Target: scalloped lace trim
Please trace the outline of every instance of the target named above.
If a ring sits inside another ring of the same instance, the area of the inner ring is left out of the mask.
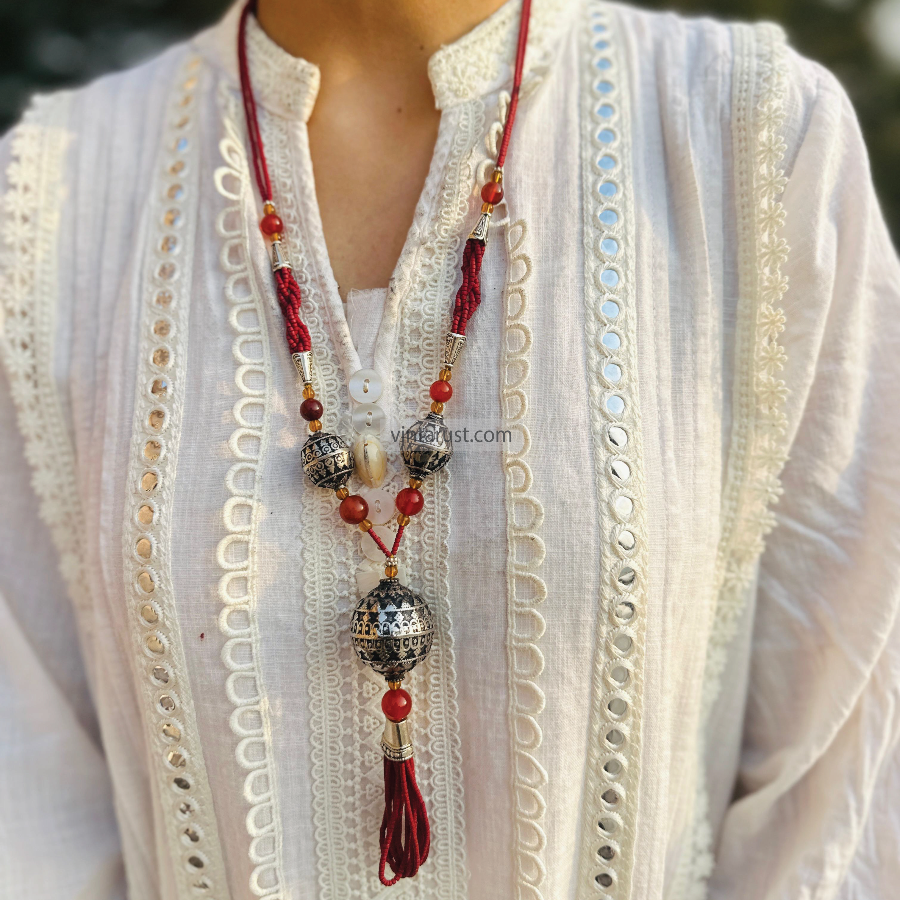
[[[172,511],[183,412],[193,248],[199,193],[197,173],[199,156],[198,120],[194,110],[201,73],[199,58],[187,60],[178,73],[169,99],[149,218],[145,266],[141,286],[141,315],[131,459],[126,487],[123,538],[125,588],[135,649],[135,673],[138,689],[144,699],[148,747],[171,856],[173,876],[180,897],[228,897],[228,892],[214,810],[197,725],[178,622],[170,566]]]
[[[232,408],[235,426],[228,443],[234,461],[224,479],[230,496],[224,504],[222,518],[226,533],[217,546],[217,559],[222,572],[217,591],[223,606],[217,623],[225,641],[221,655],[228,672],[225,691],[234,708],[228,723],[236,739],[235,760],[245,773],[244,798],[251,807],[245,819],[249,842],[248,853],[252,868],[249,881],[250,892],[257,897],[283,897],[282,828],[275,767],[272,756],[269,715],[259,663],[256,566],[260,500],[261,463],[269,441],[269,401],[271,377],[270,347],[262,294],[249,258],[251,235],[246,209],[255,205],[243,137],[237,126],[240,114],[235,96],[222,85],[220,89],[225,135],[218,145],[225,164],[213,173],[217,190],[229,203],[218,215],[215,228],[222,242],[219,261],[226,275],[225,291],[229,322],[235,335],[232,347],[235,369],[234,382],[241,395]]]
[[[789,286],[782,269],[790,248],[779,234],[785,216],[780,198],[786,182],[782,169],[786,146],[780,132],[786,117],[786,55],[783,32],[775,25],[735,27],[736,67],[733,93],[736,195],[744,201],[738,222],[741,295],[745,300],[739,311],[736,372],[749,374],[735,385],[734,422],[723,503],[723,533],[717,560],[718,599],[708,647],[701,712],[698,770],[692,846],[678,875],[673,896],[682,900],[699,900],[706,895],[706,883],[714,864],[708,793],[705,777],[706,728],[720,689],[727,658],[767,536],[776,520],[769,507],[781,494],[780,473],[787,458],[785,401],[789,389],[779,376],[787,357],[778,341],[786,319],[778,304]]]
[[[506,228],[508,267],[503,365],[502,405],[505,428],[518,434],[517,442],[504,445],[503,462],[505,472],[508,548],[507,558],[509,707],[512,767],[513,823],[516,896],[520,900],[541,900],[546,872],[544,853],[547,841],[543,823],[547,803],[543,792],[549,776],[537,757],[543,738],[540,718],[545,706],[545,696],[538,683],[544,669],[544,657],[538,645],[547,625],[540,609],[549,592],[539,573],[545,556],[545,545],[538,533],[545,513],[542,504],[530,494],[534,476],[527,461],[531,440],[528,422],[528,397],[526,386],[529,378],[532,331],[525,321],[528,300],[526,287],[532,273],[532,260],[523,249],[529,234],[524,220],[518,220]]]
[[[578,898],[629,898],[634,860],[636,803],[639,783],[645,613],[646,544],[640,414],[638,409],[632,216],[628,79],[616,45],[615,18],[605,3],[590,2],[584,30],[586,67],[582,91],[584,196],[586,339],[588,367],[593,388],[590,394],[598,504],[602,517],[601,534],[609,537],[601,547],[601,590],[588,743]]]
[[[57,391],[54,372],[58,283],[57,240],[65,193],[63,170],[66,149],[72,137],[66,127],[71,95],[61,94],[37,100],[11,135],[11,161],[7,169],[8,189],[2,200],[3,226],[0,266],[0,355],[6,369],[29,464],[32,469],[32,484],[39,500],[41,519],[47,524],[60,557],[60,568],[75,606],[84,611],[89,603],[79,528],[72,525],[84,521],[78,494],[62,483],[58,476],[59,468],[74,470],[74,453]]]

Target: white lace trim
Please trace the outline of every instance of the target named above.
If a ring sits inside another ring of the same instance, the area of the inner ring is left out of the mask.
[[[454,43],[441,48],[430,58],[428,68],[437,107],[441,109],[491,93],[512,80],[521,8],[521,2],[509,0],[487,19]],[[533,0],[529,30],[522,95],[526,96],[545,74],[556,48],[556,39],[567,23],[570,0]]]
[[[198,732],[175,604],[170,565],[172,511],[183,410],[193,248],[199,196],[197,117],[194,111],[201,73],[199,59],[191,59],[181,68],[164,114],[166,121],[146,227],[147,253],[141,288],[141,315],[131,459],[126,487],[123,538],[125,588],[135,649],[135,673],[138,689],[145,701],[144,720],[151,763],[179,897],[228,897],[215,815]]]
[[[245,772],[244,799],[251,806],[244,820],[249,838],[248,854],[252,867],[249,882],[251,894],[273,900],[285,896],[282,856],[282,828],[275,766],[272,752],[269,710],[260,668],[257,605],[257,564],[261,466],[269,441],[271,365],[269,338],[261,292],[250,257],[251,228],[255,203],[242,134],[237,125],[239,113],[234,96],[223,86],[220,90],[225,135],[218,145],[225,164],[213,173],[217,190],[230,204],[220,212],[215,226],[222,243],[219,259],[226,275],[225,290],[229,322],[235,335],[232,348],[235,366],[235,383],[241,395],[232,409],[235,426],[228,443],[234,461],[224,479],[230,496],[224,505],[222,517],[227,535],[218,543],[217,562],[224,573],[218,583],[218,594],[223,606],[217,623],[225,639],[221,657],[229,672],[225,691],[234,708],[228,722],[237,741],[234,759]]]
[[[406,900],[462,900],[466,894],[463,796],[455,669],[449,608],[449,479],[446,472],[431,480],[426,490],[426,507],[406,534],[403,553],[412,588],[427,598],[435,617],[436,633],[430,657],[411,675],[410,690],[414,694],[413,736],[416,748],[416,774],[430,813],[433,838],[428,861],[415,878],[385,890],[377,882],[378,832],[383,808],[382,755],[377,741],[383,717],[380,710],[383,680],[358,663],[345,628],[334,626],[346,620],[357,599],[354,574],[359,561],[359,546],[336,517],[333,496],[303,481],[303,514],[300,525],[304,566],[311,732],[324,736],[311,746],[313,813],[321,900],[360,900],[398,894]],[[442,123],[435,158],[447,160],[419,204],[412,228],[416,239],[407,244],[393,280],[391,302],[401,311],[390,380],[387,381],[382,405],[390,420],[406,422],[417,414],[439,367],[468,205],[464,202],[475,170],[470,157],[485,122],[479,100],[450,113],[451,119]],[[277,204],[286,226],[285,233],[297,239],[291,252],[295,273],[304,295],[304,316],[312,336],[316,355],[317,391],[326,408],[324,428],[335,431],[339,411],[346,408],[346,375],[338,360],[334,337],[340,333],[323,296],[325,249],[314,243],[309,224],[318,220],[311,191],[300,191],[301,208],[293,191],[292,137],[282,123],[273,120],[263,125],[273,166]],[[383,486],[399,490],[403,470],[396,445],[386,446],[393,476]],[[387,384],[395,384],[393,405]]]
[[[293,56],[284,50],[264,32],[255,17],[250,16],[247,29],[247,50],[254,92],[261,98],[272,112],[307,121],[311,115],[320,86],[320,71],[317,66],[301,58]],[[242,3],[235,8],[240,11]]]
[[[779,376],[787,357],[778,341],[786,319],[778,305],[788,286],[782,267],[790,249],[779,233],[785,216],[780,198],[786,182],[782,169],[786,146],[780,132],[786,117],[785,48],[783,32],[774,25],[762,24],[754,27],[738,26],[734,30],[736,59],[733,90],[733,127],[736,197],[746,198],[738,217],[741,305],[738,311],[733,426],[722,509],[722,537],[717,558],[717,603],[708,646],[701,708],[698,769],[692,844],[677,879],[673,897],[685,900],[700,900],[706,895],[706,883],[714,864],[708,793],[705,777],[706,727],[718,696],[730,646],[745,605],[766,535],[773,529],[775,518],[769,507],[781,495],[780,473],[787,458],[785,401],[789,389]]]
[[[638,408],[632,215],[628,81],[616,42],[616,17],[604,3],[590,2],[584,30],[586,67],[582,92],[584,190],[586,339],[598,501],[601,517],[601,589],[586,772],[578,898],[629,898],[634,859],[635,823],[640,767],[640,736],[645,615],[646,543],[640,416]]]
[[[64,199],[63,166],[71,135],[66,129],[71,96],[65,93],[37,101],[11,135],[11,161],[7,169],[8,189],[2,200],[3,226],[0,266],[0,355],[6,369],[36,493],[42,520],[47,524],[59,556],[60,568],[75,606],[85,611],[89,602],[78,523],[84,522],[78,493],[59,478],[59,470],[74,470],[74,453],[56,387],[55,373],[56,309],[59,287],[57,248],[59,226]]]
[[[544,858],[546,838],[543,822],[546,809],[544,790],[549,776],[537,757],[543,738],[540,718],[545,706],[545,696],[538,682],[544,670],[544,657],[538,645],[547,625],[539,609],[547,597],[547,586],[539,574],[545,555],[545,545],[539,534],[545,512],[541,503],[530,494],[533,478],[527,459],[531,442],[526,385],[529,379],[532,332],[526,321],[527,299],[526,285],[532,274],[532,261],[523,248],[528,237],[525,220],[518,220],[506,228],[508,273],[505,296],[506,312],[502,367],[502,401],[503,427],[519,436],[504,446],[503,456],[509,549],[507,558],[509,707],[512,771],[514,859],[517,900],[541,900],[546,873]]]

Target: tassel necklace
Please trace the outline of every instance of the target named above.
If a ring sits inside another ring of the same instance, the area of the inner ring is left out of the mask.
[[[404,531],[425,505],[420,489],[427,478],[447,465],[452,457],[451,434],[443,419],[444,405],[452,398],[451,376],[466,342],[466,326],[481,302],[480,273],[493,207],[503,199],[502,173],[516,113],[523,73],[531,0],[523,0],[509,108],[491,180],[483,186],[481,214],[466,242],[462,260],[462,282],[455,298],[450,332],[445,337],[442,369],[430,389],[431,411],[401,435],[399,450],[410,475],[408,486],[399,491],[395,500],[398,528],[391,548],[374,531],[366,498],[350,493],[346,486],[356,467],[352,448],[339,436],[322,430],[323,405],[316,397],[313,381],[313,356],[311,336],[300,315],[302,295],[281,244],[285,228],[276,210],[250,77],[246,48],[247,20],[256,10],[256,0],[249,0],[242,12],[238,40],[240,82],[253,167],[263,206],[260,229],[270,244],[275,286],[291,357],[304,384],[300,412],[311,432],[301,451],[303,470],[315,486],[335,492],[340,519],[368,534],[386,558],[383,580],[358,603],[351,618],[351,641],[360,660],[385,678],[388,688],[381,701],[386,722],[381,742],[384,758],[385,807],[380,830],[379,879],[387,887],[416,874],[430,851],[430,827],[424,801],[416,782],[408,718],[413,704],[410,694],[401,687],[404,676],[429,655],[434,632],[434,619],[426,602],[398,580],[398,556]],[[356,454],[358,464],[365,469],[365,441],[362,454]],[[369,391],[369,379],[363,379],[362,395]]]

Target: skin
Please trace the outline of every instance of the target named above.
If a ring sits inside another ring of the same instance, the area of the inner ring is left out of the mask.
[[[457,40],[496,10],[504,0],[258,0],[258,20],[267,34],[288,52],[317,64],[321,72],[321,87],[308,128],[317,195],[333,271],[343,299],[349,290],[386,287],[405,241],[431,161],[440,118],[427,72],[428,59],[439,47]]]

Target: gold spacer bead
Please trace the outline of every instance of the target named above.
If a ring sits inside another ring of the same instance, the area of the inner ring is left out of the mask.
[[[280,233],[272,233],[274,234],[270,235],[270,239],[272,242],[281,241],[282,237]]]
[[[313,399],[315,396],[315,391],[311,383],[304,386],[302,395],[304,399]]]
[[[391,679],[387,679],[388,688],[391,690],[396,690],[400,688],[402,684],[402,680]]]
[[[411,477],[408,482],[409,486],[414,489],[417,489],[421,487],[423,483],[423,481],[414,477]]]
[[[495,169],[492,175],[492,181],[498,184],[502,184],[503,176],[502,169],[497,168],[499,169]]]
[[[452,370],[448,368],[442,368],[439,374],[439,380],[447,382],[451,381],[452,375]]]
[[[263,208],[264,214],[275,214],[276,210],[275,206],[270,202],[265,202]]]
[[[397,566],[388,565],[390,566],[385,566],[384,573],[385,571],[385,577],[389,578],[393,578],[397,577],[398,570]]]
[[[322,429],[322,424],[320,420],[314,420],[309,423],[309,428],[310,432],[315,433]]]
[[[334,492],[339,500],[345,500],[349,495],[349,490],[345,487],[341,487]]]
[[[437,401],[433,401],[431,405],[431,412],[438,414],[442,413],[444,408],[444,404]]]
[[[410,523],[411,519],[410,517],[404,514],[400,513],[397,518],[398,524],[403,527],[406,527]]]
[[[492,213],[494,208],[492,204],[486,202],[482,204],[481,211],[483,213]]]
[[[364,519],[359,525],[359,529],[364,532],[367,532],[372,529],[373,525],[368,519]]]

